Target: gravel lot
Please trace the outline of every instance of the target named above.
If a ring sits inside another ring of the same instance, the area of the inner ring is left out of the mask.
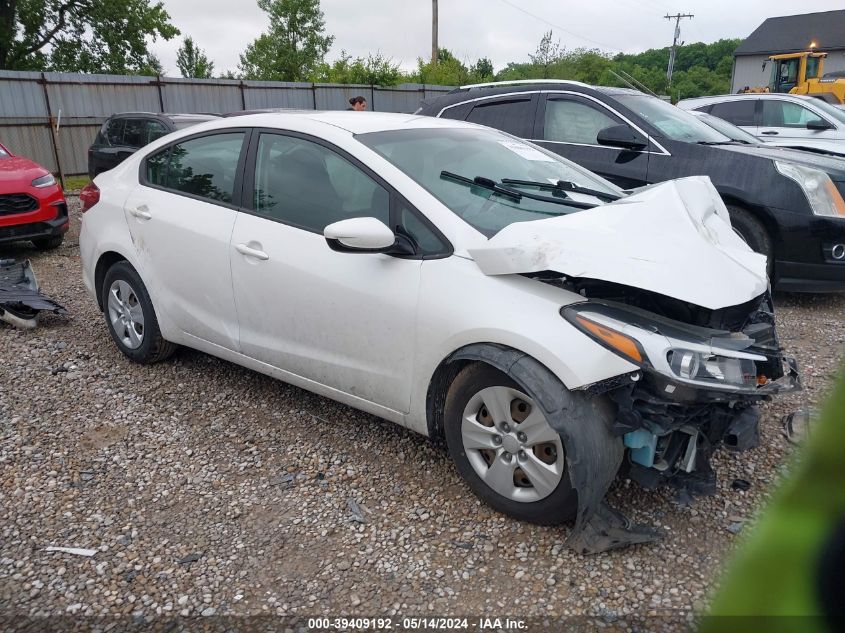
[[[843,296],[778,296],[781,339],[802,367],[806,391],[763,407],[763,447],[741,455],[720,453],[714,462],[720,481],[719,493],[685,508],[674,503],[671,491],[645,491],[628,482],[616,482],[610,501],[636,521],[661,526],[667,535],[661,543],[586,558],[562,547],[569,528],[546,528],[517,523],[486,508],[463,486],[445,451],[404,429],[231,364],[184,348],[171,360],[148,368],[129,363],[110,341],[102,316],[83,289],[77,243],[79,215],[73,198],[73,227],[63,247],[47,255],[19,246],[10,255],[31,258],[44,291],[69,308],[70,317],[46,316],[34,332],[0,328],[0,616],[133,614],[150,620],[164,614],[522,615],[593,615],[610,622],[621,616],[703,608],[739,536],[732,533],[765,502],[793,448],[782,436],[780,418],[797,407],[821,405],[843,355]],[[44,551],[48,545],[98,549],[92,558]],[[359,503],[365,523],[354,522],[348,499]],[[730,488],[736,477],[751,482],[748,492]]]

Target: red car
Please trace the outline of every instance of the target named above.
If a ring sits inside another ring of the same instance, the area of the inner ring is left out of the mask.
[[[53,249],[60,245],[69,227],[68,209],[61,186],[47,169],[28,159],[13,155],[0,143],[0,245],[14,241],[31,240],[37,248],[44,250]]]

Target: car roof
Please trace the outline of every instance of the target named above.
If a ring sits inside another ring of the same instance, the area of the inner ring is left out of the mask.
[[[800,95],[788,93],[738,93],[732,94],[728,94],[694,97],[683,99],[682,102],[710,102],[715,103],[720,101],[731,100],[754,99],[783,99],[801,101],[819,101],[816,97],[805,95]]]
[[[186,122],[190,121],[201,122],[220,118],[220,115],[211,113],[167,113],[143,111],[131,111],[112,114],[110,118],[125,118],[142,117],[163,118],[168,119],[174,122]]]
[[[305,118],[322,123],[356,134],[407,129],[457,128],[476,129],[477,125],[460,121],[399,113],[344,111],[285,111],[283,112],[268,112],[249,114],[221,119],[229,124],[225,127],[236,126],[278,127],[283,128],[293,120],[300,118]]]

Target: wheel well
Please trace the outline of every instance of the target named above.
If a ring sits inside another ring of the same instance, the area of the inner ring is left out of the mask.
[[[770,237],[775,257],[779,251],[778,244],[780,239],[780,235],[777,224],[771,216],[763,209],[755,205],[748,204],[747,202],[733,195],[724,193],[719,193],[725,205],[731,205],[743,209],[753,216],[752,217],[760,222]]]
[[[120,261],[125,261],[125,257],[115,252],[106,252],[101,255],[95,267],[95,278],[94,282],[98,306],[103,310],[102,299],[102,285],[107,271],[116,263]]]
[[[540,366],[532,357],[516,349],[495,343],[476,343],[464,346],[454,351],[438,365],[429,383],[426,400],[426,414],[428,434],[431,440],[437,442],[445,440],[444,417],[446,397],[450,386],[458,374],[470,364],[486,364],[507,375],[511,375],[510,370],[522,359],[530,360]]]

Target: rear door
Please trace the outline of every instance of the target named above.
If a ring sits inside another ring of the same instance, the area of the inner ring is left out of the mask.
[[[246,134],[244,130],[228,129],[185,139],[150,156],[142,164],[141,182],[126,200],[125,212],[142,277],[156,300],[156,308],[165,311],[182,333],[237,351],[238,334],[229,257],[230,240],[237,215]]]
[[[717,117],[727,121],[739,127],[755,136],[759,136],[759,112],[761,108],[761,100],[757,99],[736,99],[738,100],[727,101],[716,103],[709,107],[709,113]]]
[[[553,93],[545,95],[540,105],[534,141],[598,174],[625,189],[637,187],[647,184],[649,149],[635,150],[600,145],[597,141],[597,135],[604,128],[622,124],[633,126],[601,102],[588,97],[569,93]]]

